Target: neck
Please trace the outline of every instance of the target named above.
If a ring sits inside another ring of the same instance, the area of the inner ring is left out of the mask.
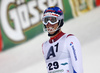
[[[58,35],[61,31],[61,29],[57,31],[53,34],[49,34],[52,35],[48,37],[52,38]]]
[[[50,38],[49,42],[52,43],[56,41],[66,33],[63,33],[62,31],[58,31],[60,32],[58,33],[54,36],[50,37]]]
[[[49,37],[52,38],[53,38],[57,36],[61,31],[61,29],[57,32],[58,33],[52,36]]]

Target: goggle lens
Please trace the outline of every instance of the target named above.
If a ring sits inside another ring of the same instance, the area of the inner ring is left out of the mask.
[[[53,23],[57,22],[57,18],[55,17],[45,17],[43,20],[43,21],[46,25],[47,24],[49,20],[52,24]]]

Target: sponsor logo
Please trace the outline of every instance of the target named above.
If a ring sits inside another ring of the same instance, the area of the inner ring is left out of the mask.
[[[57,16],[58,17],[60,15],[53,13],[47,13],[43,16]]]
[[[65,71],[62,69],[60,70],[58,70],[50,72],[48,73],[61,73]]]
[[[70,45],[72,48],[74,55],[76,62],[77,60],[76,52],[72,41],[70,44]]]
[[[73,42],[71,42],[70,45],[71,47],[73,44]]]
[[[60,65],[67,65],[69,63],[65,62],[67,63],[63,63]]]
[[[69,70],[66,71],[69,72]]]
[[[2,0],[1,3],[1,25],[4,32],[6,36],[7,37],[12,41],[17,42],[24,41],[28,38],[25,38],[28,36],[25,36],[25,32],[31,30],[29,29],[33,29],[36,25],[41,23],[41,19],[43,14],[43,12],[47,7],[52,6],[58,6],[62,9],[63,9],[63,5],[62,0]]]
[[[79,16],[86,12],[87,12],[92,9],[94,8],[93,1],[94,0],[69,0],[69,4],[70,3],[73,15],[75,17]]]

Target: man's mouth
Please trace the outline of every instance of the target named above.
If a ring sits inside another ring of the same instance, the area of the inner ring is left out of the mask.
[[[54,29],[53,27],[49,27],[48,29],[47,27],[48,31],[52,32]]]
[[[53,27],[50,27],[49,26],[48,31],[52,31],[53,29]]]

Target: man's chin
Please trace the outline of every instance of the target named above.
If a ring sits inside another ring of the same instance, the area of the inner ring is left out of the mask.
[[[51,35],[55,33],[53,32],[49,32],[50,35],[51,33]]]

